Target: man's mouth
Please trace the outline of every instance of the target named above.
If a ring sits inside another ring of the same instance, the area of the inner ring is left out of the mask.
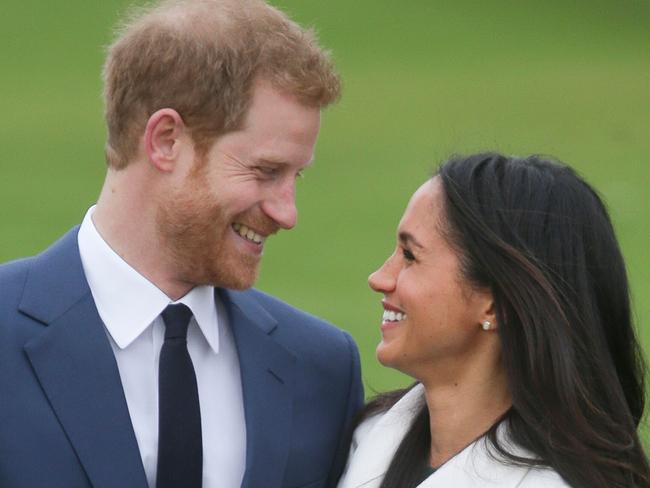
[[[239,223],[233,223],[232,226],[233,230],[243,238],[249,241],[253,242],[257,244],[263,244],[266,239],[266,237],[256,232],[250,228],[243,224]]]

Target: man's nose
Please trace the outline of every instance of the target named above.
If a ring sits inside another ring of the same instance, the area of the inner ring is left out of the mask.
[[[293,181],[276,190],[265,199],[262,205],[262,209],[266,215],[274,221],[280,227],[287,230],[295,227],[297,220],[297,209],[295,203],[295,182]]]

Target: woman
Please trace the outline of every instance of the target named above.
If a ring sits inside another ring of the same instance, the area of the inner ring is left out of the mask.
[[[372,289],[384,295],[382,333],[376,356],[383,365],[398,369],[418,381],[409,390],[382,395],[366,407],[363,421],[356,431],[346,471],[339,484],[339,488],[482,487],[650,487],[650,470],[636,431],[644,409],[643,368],[631,320],[627,278],[623,261],[607,212],[597,194],[568,167],[533,156],[521,160],[491,153],[450,160],[413,195],[398,228],[396,250],[368,280]]]

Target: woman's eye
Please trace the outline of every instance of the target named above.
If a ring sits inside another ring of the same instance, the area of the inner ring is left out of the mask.
[[[406,259],[408,261],[415,261],[415,257],[411,251],[407,249],[402,249],[402,253],[405,260]]]

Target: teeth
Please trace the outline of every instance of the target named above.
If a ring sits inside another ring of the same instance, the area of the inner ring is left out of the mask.
[[[259,244],[264,242],[265,238],[259,234],[258,234],[251,229],[244,225],[239,223],[233,223],[232,227],[241,237]]]
[[[383,314],[383,321],[388,322],[398,322],[403,320],[407,318],[406,314],[401,312],[397,312],[385,310]]]

